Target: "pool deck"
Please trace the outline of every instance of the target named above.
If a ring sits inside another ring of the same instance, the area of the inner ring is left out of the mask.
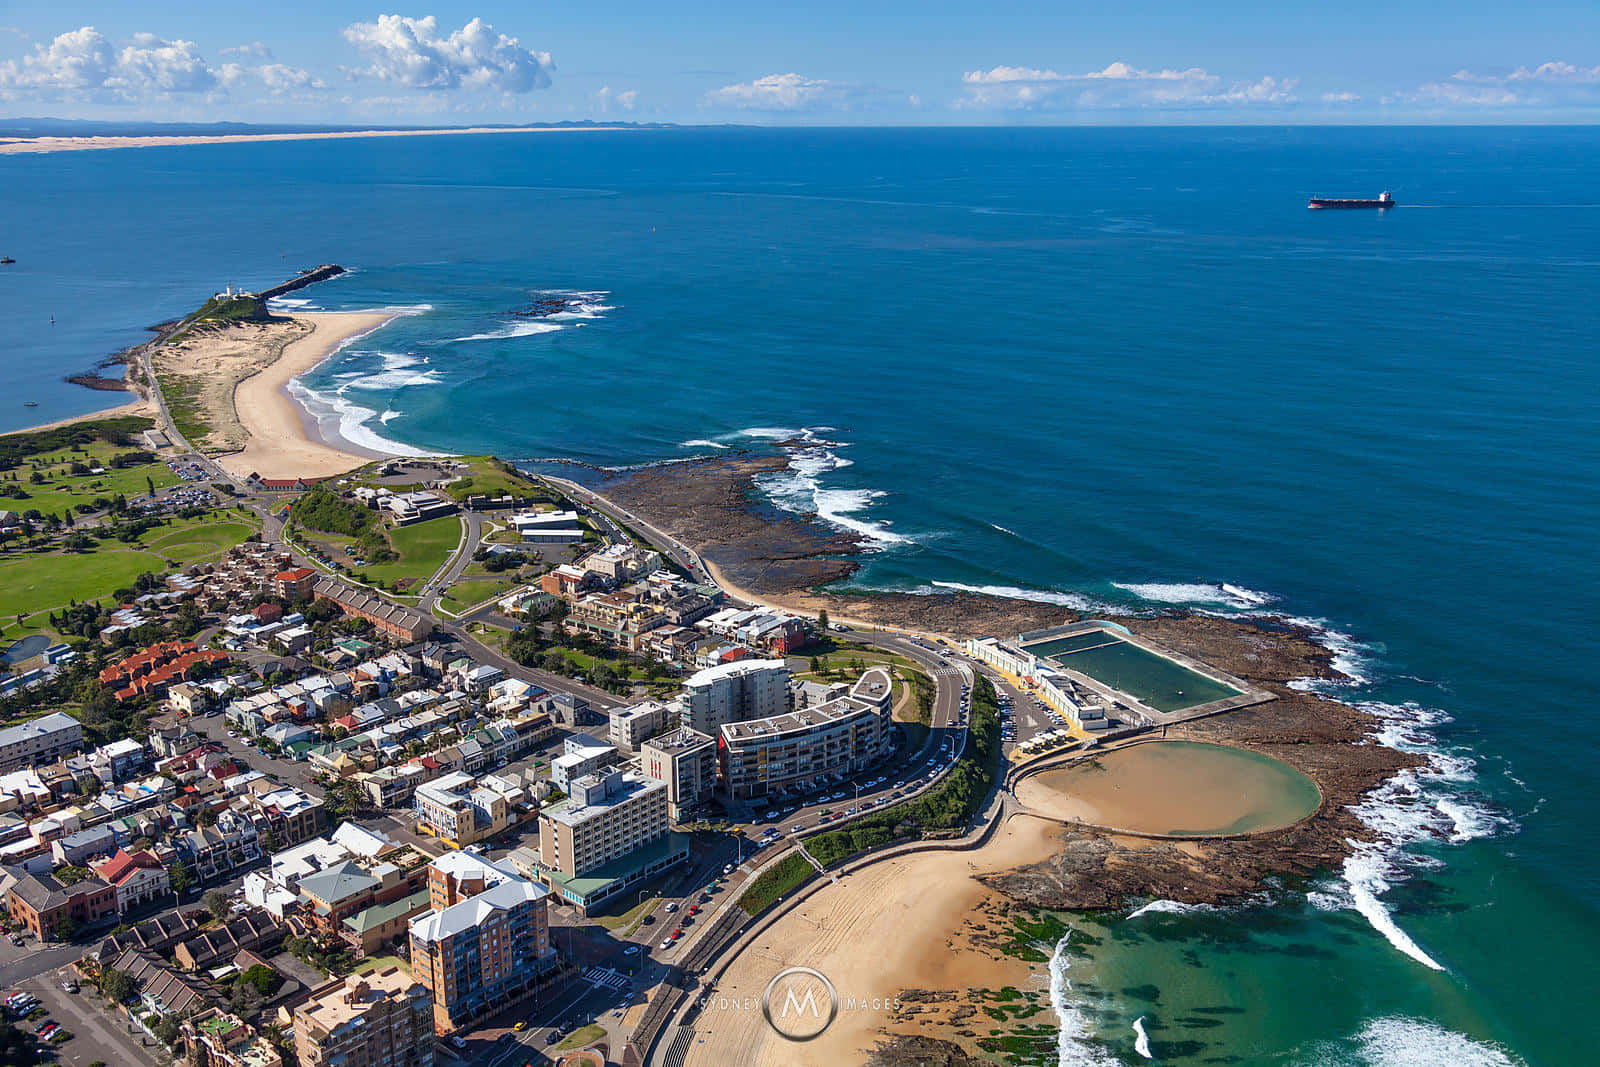
[[[1053,667],[1083,687],[1097,694],[1115,709],[1130,710],[1144,720],[1143,725],[1159,727],[1195,720],[1267,702],[1276,699],[1271,692],[1252,686],[1244,680],[1118,626],[1109,627],[1097,621],[1087,621],[1024,635],[1031,640],[1020,645],[1025,652],[1030,644],[1097,631],[1108,633],[1151,654],[1164,658],[1201,676],[1228,686],[1238,691],[1236,695],[1170,712],[1164,712],[1150,707],[1134,697],[1052,659]]]

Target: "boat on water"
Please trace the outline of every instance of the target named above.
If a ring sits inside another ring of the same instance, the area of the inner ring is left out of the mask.
[[[1387,209],[1395,206],[1395,202],[1389,191],[1383,191],[1377,199],[1312,197],[1307,206],[1311,209]]]
[[[31,401],[27,401],[29,402],[24,402],[23,406],[30,408],[37,407],[39,403]]]
[[[14,258],[9,256],[0,257],[0,265],[14,264],[16,262]]]

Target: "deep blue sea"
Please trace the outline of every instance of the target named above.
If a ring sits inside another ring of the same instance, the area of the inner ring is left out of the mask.
[[[119,399],[60,382],[228,283],[259,288],[300,267],[339,261],[355,273],[298,295],[315,307],[411,310],[306,378],[312,404],[359,442],[623,465],[708,453],[807,431],[814,444],[766,488],[779,503],[867,533],[878,546],[856,584],[894,589],[973,588],[1066,602],[1280,613],[1313,621],[1359,683],[1336,691],[1384,716],[1384,741],[1429,753],[1427,771],[1399,779],[1361,810],[1383,838],[1341,870],[1225,911],[1155,908],[1090,924],[1056,956],[1064,1062],[1142,1063],[1136,1019],[1155,1062],[1274,1064],[1591,1063],[1600,925],[1591,623],[1600,577],[1594,542],[1600,510],[1600,133],[1593,128],[1254,129],[687,130],[275,143],[0,157],[0,251],[19,261],[0,270],[7,395],[0,430],[83,412]],[[1373,196],[1385,188],[1403,205],[1387,213],[1306,211],[1308,194]],[[509,314],[553,298],[566,310],[539,320]]]

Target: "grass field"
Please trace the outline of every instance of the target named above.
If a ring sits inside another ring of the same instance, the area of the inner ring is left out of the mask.
[[[441,600],[447,608],[458,613],[482,603],[488,599],[501,597],[525,583],[512,579],[485,580],[459,580]]]
[[[243,521],[214,521],[199,519],[195,520],[174,520],[173,525],[147,531],[139,541],[143,546],[181,565],[217,559],[229,548],[241,543],[258,528],[254,524]],[[103,545],[100,551],[109,551],[109,545]]]
[[[457,516],[447,516],[410,526],[388,530],[389,541],[401,558],[394,562],[370,565],[362,570],[370,580],[381,582],[387,586],[401,586],[406,593],[421,585],[441,567],[455,550],[461,539],[461,523]]]
[[[597,1024],[589,1024],[578,1028],[556,1046],[558,1051],[565,1051],[578,1049],[589,1045],[603,1037],[606,1032],[604,1027]]]
[[[78,453],[63,451],[39,459],[41,463],[40,473],[46,478],[46,484],[32,485],[27,480],[32,468],[26,465],[18,470],[18,484],[31,495],[28,500],[10,502],[6,506],[18,511],[32,509],[59,514],[100,497],[110,498],[120,493],[129,499],[146,496],[151,482],[157,489],[176,484],[180,481],[165,464],[159,462],[120,470],[108,469],[103,475],[70,475],[70,464],[75,461],[93,467],[128,449],[97,443]]]
[[[490,457],[465,457],[463,461],[469,465],[470,470],[463,473],[463,482],[470,478],[470,483],[454,482],[445,486],[445,491],[458,501],[472,495],[500,496],[505,495],[528,495],[539,488],[522,476],[505,473]]]
[[[94,600],[108,595],[117,588],[128,585],[143,571],[164,571],[162,558],[149,552],[121,550],[71,555],[60,554],[23,556],[0,563],[0,617],[51,610],[65,606],[73,599],[80,601]]]

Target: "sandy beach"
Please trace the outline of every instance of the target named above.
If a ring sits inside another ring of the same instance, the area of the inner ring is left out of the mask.
[[[311,332],[288,343],[268,366],[237,383],[233,396],[234,409],[247,439],[244,449],[219,458],[219,463],[240,479],[254,472],[268,478],[331,477],[370,462],[371,457],[340,449],[313,439],[308,433],[302,411],[285,390],[290,380],[322,363],[343,341],[379,328],[394,317],[390,312],[326,312],[295,315],[295,322],[309,326]]]
[[[972,943],[966,926],[989,903],[1001,899],[976,880],[977,875],[1042,860],[1052,852],[1057,829],[1040,820],[1019,815],[999,829],[987,845],[973,852],[922,852],[868,866],[820,890],[774,924],[734,962],[714,988],[713,1000],[694,1023],[696,1039],[685,1062],[692,1067],[717,1067],[732,1063],[777,1067],[824,1066],[863,1063],[884,1032],[926,1033],[928,1023],[918,1012],[842,1008],[834,1024],[818,1038],[800,1045],[775,1035],[758,1009],[744,1010],[745,997],[758,999],[769,980],[786,966],[809,966],[828,976],[842,998],[894,1000],[904,990],[954,990],[1039,985],[1045,969]]]
[[[0,142],[0,154],[15,154],[253,142],[462,135],[467,134],[516,134],[614,131],[629,128],[616,126],[576,126],[572,127],[468,128],[429,130],[381,130],[186,136],[131,136],[39,137]]]
[[[141,397],[139,399],[117,406],[47,423],[4,432],[8,433],[30,433],[53,429],[78,423],[122,416],[140,416],[154,419],[156,413],[153,405],[147,400]]]

